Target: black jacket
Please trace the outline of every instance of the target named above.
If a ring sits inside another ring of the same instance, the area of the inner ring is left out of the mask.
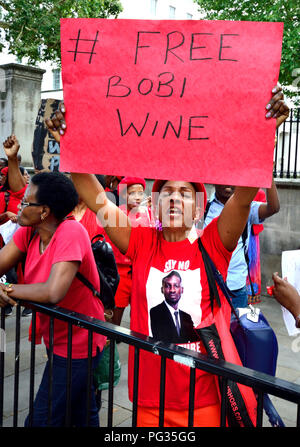
[[[180,327],[180,335],[178,335],[174,321],[170,311],[164,301],[158,305],[150,309],[150,315],[151,327],[153,338],[156,338],[158,340],[164,341],[172,343],[186,343],[190,341],[194,341],[199,339],[196,332],[193,327],[193,322],[189,314],[179,309]]]

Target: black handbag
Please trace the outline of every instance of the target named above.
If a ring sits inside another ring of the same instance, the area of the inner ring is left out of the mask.
[[[231,301],[232,295],[221,274],[217,269],[208,254],[199,237],[198,243],[203,259],[211,292],[211,306],[213,309],[213,301],[215,296],[220,307],[220,300],[216,284],[217,284],[231,307],[232,313],[230,330],[243,366],[253,369],[275,376],[278,350],[277,338],[273,330],[262,313],[250,306],[246,309],[242,309],[241,316],[239,316]],[[273,427],[283,427],[285,426],[281,418],[267,394],[264,394],[264,409]]]

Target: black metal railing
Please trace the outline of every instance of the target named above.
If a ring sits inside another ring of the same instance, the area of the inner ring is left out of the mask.
[[[277,140],[274,157],[274,178],[287,178],[300,179],[300,158],[299,137],[300,127],[299,123],[300,119],[300,108],[295,108],[290,110],[290,115],[287,121],[282,124],[277,131]]]
[[[161,357],[160,390],[159,426],[164,427],[164,408],[166,368],[166,359],[171,359],[190,367],[190,387],[188,427],[193,427],[194,407],[195,377],[197,369],[222,377],[221,396],[221,426],[226,426],[226,400],[226,396],[229,380],[251,387],[255,391],[257,398],[257,427],[261,427],[263,423],[263,399],[265,393],[293,403],[297,405],[296,425],[300,427],[300,386],[296,384],[256,371],[220,360],[214,359],[173,344],[158,342],[151,338],[122,327],[105,322],[55,306],[38,304],[30,302],[20,304],[32,309],[32,331],[30,355],[30,377],[28,406],[29,410],[29,426],[32,424],[35,380],[35,357],[36,311],[41,312],[50,316],[49,345],[49,377],[51,372],[53,357],[54,319],[64,320],[68,325],[67,396],[65,425],[69,427],[71,418],[71,399],[70,390],[72,339],[72,326],[84,328],[88,331],[88,347],[89,357],[87,379],[87,387],[89,391],[92,378],[92,342],[94,333],[102,334],[110,338],[110,373],[108,397],[108,404],[107,427],[113,427],[114,375],[114,362],[115,344],[117,340],[134,347],[133,403],[132,410],[132,428],[137,426],[137,413],[139,366],[140,351],[145,350]],[[20,336],[21,318],[20,305],[18,305],[16,311],[16,324],[13,405],[13,426],[18,428],[19,381],[20,357]],[[4,375],[5,352],[0,353],[0,427],[3,426],[3,415]],[[51,426],[52,398],[51,379],[49,383],[48,421]],[[88,426],[91,397],[87,392],[86,412]],[[1,308],[1,331],[5,332],[5,319],[4,310]]]

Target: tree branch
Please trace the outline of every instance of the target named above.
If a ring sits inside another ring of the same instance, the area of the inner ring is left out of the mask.
[[[10,11],[11,10],[6,3],[0,0],[0,6],[7,11]]]
[[[3,21],[0,20],[0,28],[7,29],[11,26],[7,23],[8,22]]]

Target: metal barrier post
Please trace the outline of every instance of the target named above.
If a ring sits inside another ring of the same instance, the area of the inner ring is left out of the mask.
[[[30,379],[29,400],[29,408],[28,423],[29,427],[31,427],[33,423],[34,401],[34,385],[35,363],[35,357],[36,335],[36,312],[32,310],[32,317],[31,346],[30,368]]]
[[[21,306],[17,304],[16,309],[16,328],[15,351],[15,365],[14,388],[14,399],[13,422],[13,427],[17,427],[18,425],[18,411],[19,389],[19,379],[20,357],[20,328],[21,320],[20,322],[21,312]]]
[[[4,373],[5,351],[5,309],[1,308],[1,315],[0,320],[1,318],[0,338],[1,336],[2,338],[0,341],[0,427],[4,426],[3,425],[3,417],[4,395]]]
[[[66,426],[69,427],[71,426],[71,409],[72,411],[71,401],[72,395],[71,397],[72,391],[71,392],[72,384],[72,323],[68,322],[68,339],[67,366],[67,381],[66,386],[67,390],[66,397]]]
[[[110,357],[109,370],[110,374],[109,383],[109,393],[108,398],[109,396],[108,405],[108,427],[112,427],[113,425],[113,398],[114,388],[113,384],[114,380],[114,370],[115,350],[115,340],[113,339],[111,340],[110,341]]]
[[[159,413],[159,427],[163,427],[164,425],[164,419],[165,399],[165,390],[166,370],[166,357],[161,357],[161,361],[160,380],[160,392]]]

